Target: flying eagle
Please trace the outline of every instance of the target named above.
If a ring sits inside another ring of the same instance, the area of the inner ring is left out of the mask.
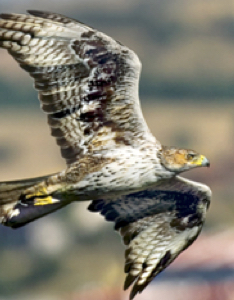
[[[208,186],[177,176],[182,172],[198,167],[209,166],[208,158],[192,150],[164,146],[152,136],[143,117],[138,96],[138,85],[141,68],[141,64],[136,54],[131,50],[112,38],[82,23],[59,14],[29,10],[30,15],[12,14],[0,14],[0,46],[8,51],[24,70],[34,78],[35,87],[38,91],[42,110],[46,113],[51,131],[61,149],[61,153],[67,164],[66,169],[58,173],[42,177],[9,182],[0,182],[0,222],[4,225],[17,228],[76,201],[92,201],[87,209],[93,212],[100,212],[107,220],[115,222],[115,230],[119,231],[127,248],[125,266],[126,277],[124,290],[133,285],[130,295],[130,299],[140,292],[185,249],[196,239],[201,230],[211,198],[211,192]]]

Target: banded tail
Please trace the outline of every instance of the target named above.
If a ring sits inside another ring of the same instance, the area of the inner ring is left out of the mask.
[[[0,221],[3,225],[8,226],[13,228],[17,228],[53,212],[63,207],[69,203],[69,201],[62,201],[58,195],[54,196],[53,194],[48,192],[46,181],[51,175],[47,176],[17,181],[0,182]]]

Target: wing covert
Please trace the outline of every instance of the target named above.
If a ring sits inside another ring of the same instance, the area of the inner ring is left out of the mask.
[[[109,221],[115,222],[115,229],[119,231],[127,248],[125,255],[125,271],[127,274],[124,287],[126,289],[132,285],[133,287],[129,299],[133,299],[136,294],[142,292],[145,287],[150,283],[155,276],[163,270],[184,250],[196,239],[200,232],[205,219],[207,208],[208,210],[211,194],[210,190],[207,186],[178,177],[176,177],[167,182],[166,181],[155,187],[150,189],[123,196],[110,200],[96,200],[91,203],[88,209],[93,212],[100,212]]]
[[[35,87],[39,93],[39,97],[43,111],[48,114],[48,122],[51,128],[51,133],[56,139],[62,153],[68,164],[76,161],[79,154],[124,146],[136,147],[147,141],[155,143],[155,139],[150,133],[142,114],[138,97],[138,84],[141,67],[140,61],[134,52],[106,35],[79,22],[57,14],[35,11],[28,11],[32,15],[2,14],[0,21],[0,46],[7,49],[20,65],[24,69],[35,79]]]

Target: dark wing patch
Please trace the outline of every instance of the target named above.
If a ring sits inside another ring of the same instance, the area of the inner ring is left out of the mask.
[[[111,201],[101,200],[95,200],[89,205],[88,209],[93,212],[100,212],[104,216],[107,221],[115,221],[115,229],[118,230],[119,228],[134,222],[142,218],[165,212],[174,211],[177,219],[175,220],[180,220],[189,215],[191,215],[191,221],[197,214],[197,207],[200,200],[199,197],[190,194],[173,191],[159,190],[161,191],[153,190],[147,190],[134,193],[130,194]],[[180,227],[179,223],[174,222],[172,225]]]
[[[34,78],[35,86],[39,93],[39,97],[43,111],[48,114],[48,121],[51,131],[62,151],[62,156],[70,163],[76,161],[78,154],[129,145],[134,146],[147,141],[156,143],[149,131],[142,114],[138,97],[138,84],[141,65],[135,53],[111,38],[79,22],[58,14],[35,11],[28,11],[33,15],[2,14],[0,21],[0,47],[6,48],[20,65],[24,69]]]
[[[200,232],[205,219],[206,212],[209,204],[210,194],[209,189],[204,186],[200,188],[190,182],[175,177],[167,187],[164,183],[161,191],[159,187],[134,193],[111,200],[95,200],[89,205],[88,209],[93,212],[99,212],[109,221],[115,222],[115,229],[119,231],[123,239],[124,243],[128,247],[125,253],[125,271],[127,274],[124,287],[126,289],[134,284],[129,299],[133,299],[136,294],[141,292],[152,280],[155,276],[163,270],[185,249],[194,241]],[[174,183],[175,190],[170,190]]]

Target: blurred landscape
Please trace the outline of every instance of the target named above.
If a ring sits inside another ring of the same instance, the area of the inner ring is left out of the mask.
[[[188,178],[205,183],[211,187],[213,196],[206,223],[201,235],[195,243],[187,250],[164,272],[158,276],[136,300],[166,299],[181,300],[234,300],[234,161],[233,157],[234,137],[234,2],[227,0],[156,0],[109,0],[86,0],[59,2],[55,0],[48,1],[16,0],[2,0],[0,4],[0,12],[14,12],[23,13],[28,9],[38,9],[58,12],[77,19],[106,33],[135,51],[139,56],[143,65],[140,87],[140,94],[143,112],[152,133],[164,144],[195,149],[208,157],[212,163],[209,169],[198,169],[183,175]],[[42,299],[47,300],[127,300],[129,292],[122,292],[124,277],[124,247],[121,243],[120,238],[113,230],[113,224],[105,222],[99,214],[91,214],[86,209],[89,203],[78,203],[16,231],[0,226],[0,300]],[[59,149],[50,134],[45,115],[40,111],[36,93],[32,87],[32,81],[26,73],[21,70],[5,50],[0,51],[0,181],[39,176],[59,171],[65,167],[65,163],[60,156]]]

